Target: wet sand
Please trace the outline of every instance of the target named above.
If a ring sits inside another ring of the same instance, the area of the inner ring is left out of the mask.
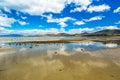
[[[28,43],[33,44],[41,44],[45,43],[43,44],[54,43],[70,43],[83,42],[101,42],[106,44],[107,43],[115,43],[120,44],[120,37],[114,37],[116,38],[112,37],[114,38],[108,37],[85,37],[81,39],[77,38],[71,39],[73,38],[69,39],[62,39],[56,40],[52,40],[46,41],[48,40],[42,41],[38,41],[40,40],[36,41],[32,40],[34,41],[27,41],[13,42],[7,42],[10,44],[16,43],[19,44],[30,44]]]
[[[0,52],[4,52],[13,50],[13,48],[9,47],[4,47],[0,46]]]
[[[47,51],[42,53],[44,54],[39,54],[41,52],[37,52],[38,54],[30,54],[34,52],[27,52],[28,50],[24,48],[19,50],[18,50],[12,54],[0,57],[0,80],[120,80],[120,48],[113,49],[109,49],[97,51],[93,51],[91,52],[78,50],[70,52],[66,52],[65,50],[51,51]],[[9,51],[8,52],[9,54]]]

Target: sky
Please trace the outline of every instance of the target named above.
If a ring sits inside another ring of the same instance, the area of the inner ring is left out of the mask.
[[[89,32],[93,32],[105,29],[120,29],[120,0],[0,0],[0,35],[13,34],[32,35],[48,34],[67,33],[71,34]]]

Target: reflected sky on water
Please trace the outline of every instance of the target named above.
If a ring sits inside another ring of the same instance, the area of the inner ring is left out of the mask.
[[[68,80],[66,79],[73,80],[102,80],[119,80],[120,78],[120,56],[119,49],[112,49],[115,48],[119,48],[120,46],[120,45],[112,43],[102,44],[104,43],[96,42],[85,42],[71,43],[47,44],[20,44],[16,43],[12,44],[8,44],[4,42],[5,43],[1,43],[1,46],[7,46],[6,48],[2,48],[5,50],[0,49],[0,80]],[[113,48],[109,50],[108,48]],[[98,51],[98,50],[102,50],[103,51]]]
[[[15,48],[31,48],[35,49],[38,48],[42,50],[44,50],[49,49],[47,50],[51,49],[49,50],[53,49],[54,50],[59,49],[63,46],[65,46],[67,50],[73,50],[77,48],[81,48],[88,51],[92,51],[104,49],[113,48],[120,48],[120,45],[119,45],[115,43],[110,43],[104,44],[100,42],[79,42],[75,43],[57,43],[43,44],[32,44],[28,43],[27,45],[27,43],[23,44],[18,43],[8,44],[3,44],[1,45],[8,46]]]

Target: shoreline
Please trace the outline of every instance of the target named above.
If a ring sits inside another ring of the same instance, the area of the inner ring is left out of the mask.
[[[27,43],[34,44],[41,44],[45,43],[43,44],[52,43],[71,43],[84,42],[97,42],[106,43],[104,44],[109,43],[115,43],[120,44],[120,40],[109,40],[105,39],[107,40],[103,39],[98,39],[100,40],[96,39],[65,39],[61,40],[57,40],[43,41],[29,41],[15,42],[8,42],[8,44],[16,43],[21,44],[29,44]]]
[[[1,48],[0,53],[0,64],[1,62],[0,71],[0,78],[3,80],[15,80],[13,79],[22,80],[67,80],[65,79],[77,80],[81,79],[86,80],[100,80],[100,79],[106,80],[110,80],[111,78],[114,80],[119,80],[120,68],[120,48],[114,48],[101,50],[93,51],[87,52],[89,51],[82,51],[82,52],[78,50],[70,52],[66,52],[63,48],[63,50],[53,51],[48,51],[44,53],[43,51],[41,55],[39,51],[37,55],[35,52],[32,52],[24,49],[16,50],[15,52],[14,48],[12,49],[13,51],[8,50],[5,52],[1,52],[1,50],[6,48],[7,50],[7,47],[3,47],[5,48]],[[76,79],[74,75],[76,75],[77,78]],[[27,79],[26,77],[27,75]],[[71,54],[72,53],[74,54]],[[69,54],[71,55],[68,55]],[[56,76],[53,76],[54,75]],[[101,78],[100,77],[101,75]]]

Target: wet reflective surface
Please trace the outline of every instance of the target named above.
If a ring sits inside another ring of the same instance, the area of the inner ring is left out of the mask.
[[[78,39],[82,39],[84,37],[0,37],[0,46],[3,46],[17,48],[33,48],[37,49],[35,48],[51,49],[58,48],[56,49],[63,47],[61,46],[65,46],[67,49],[72,50],[78,48],[82,48],[86,50],[91,51],[106,49],[113,48],[120,48],[120,42],[118,43],[109,43],[95,42],[89,41],[73,43],[55,43],[57,44],[51,43],[45,43],[47,44],[42,43],[38,44],[34,43],[30,44],[32,43],[23,43],[22,42],[33,41],[49,41],[53,40],[54,41],[56,40],[69,39],[67,40],[72,39],[76,39],[74,40]],[[14,43],[9,44],[9,42],[20,42],[22,43]]]
[[[2,54],[2,51],[0,54],[0,79],[3,80],[67,80],[65,79],[74,80],[115,80],[119,80],[120,78],[120,53],[113,54],[112,51],[114,52],[117,50],[119,51],[119,49],[112,50],[111,51],[109,50],[106,52],[111,52],[109,53],[103,53],[106,51],[97,52],[89,52],[85,51],[85,52],[80,51],[81,49],[76,50],[72,51],[67,51],[64,47],[58,50],[48,50],[44,51],[38,50],[37,51],[32,49],[22,48],[20,49],[7,52],[7,51]]]
[[[0,80],[120,80],[120,49],[118,44],[114,44],[112,43],[105,44],[97,42],[82,42],[78,43],[72,43],[52,44],[9,44],[3,43],[0,45],[7,46],[7,48],[0,48]]]
[[[28,43],[29,44],[25,43],[26,44],[22,43],[14,43],[8,44],[4,44],[2,45],[7,46],[15,48],[35,48],[33,49],[39,48],[43,50],[44,49],[49,49],[47,50],[52,49],[56,49],[54,50],[59,49],[63,47],[64,47],[68,50],[72,50],[76,49],[81,48],[88,51],[92,51],[105,49],[114,48],[120,48],[120,44],[112,43],[102,44],[104,43],[98,42],[78,42],[76,43],[57,43],[43,44],[36,44],[32,43],[34,44]]]

